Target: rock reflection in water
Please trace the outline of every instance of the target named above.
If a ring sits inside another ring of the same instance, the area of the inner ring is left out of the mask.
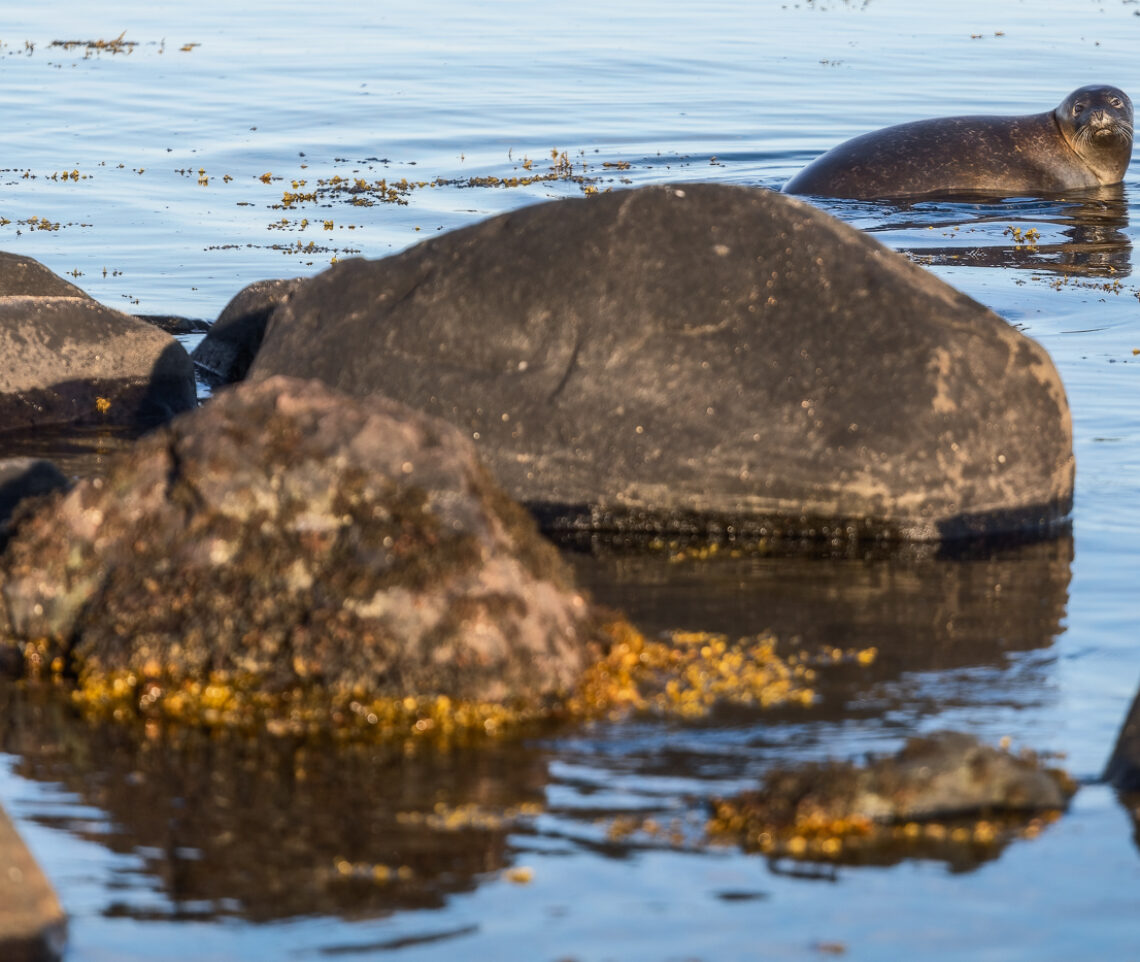
[[[138,918],[208,918],[232,916],[261,921],[316,914],[353,918],[381,916],[402,909],[441,907],[453,893],[468,891],[511,866],[519,836],[541,831],[531,820],[548,795],[550,757],[574,759],[571,745],[489,744],[479,751],[405,754],[402,748],[313,744],[273,738],[253,739],[82,722],[57,693],[0,685],[0,750],[18,756],[14,771],[23,778],[55,783],[105,814],[105,819],[44,813],[32,818],[142,860],[141,874],[163,897],[137,889],[137,867],[114,891],[103,913]],[[790,647],[879,648],[874,664],[823,672],[816,719],[881,713],[901,674],[973,666],[1002,666],[1010,653],[1048,648],[1063,629],[1073,542],[1067,537],[958,559],[915,553],[872,559],[826,559],[790,556],[670,560],[666,553],[572,555],[581,576],[602,602],[623,608],[648,635],[669,628],[691,628],[742,637],[771,628]],[[621,755],[631,772],[662,764],[670,777],[702,778],[709,760],[685,751],[640,759],[632,744]],[[590,848],[594,819],[618,816],[603,807],[551,810],[562,838]],[[679,844],[635,836],[598,843],[603,854],[619,857],[639,845]],[[707,800],[692,796],[666,815],[684,817],[701,812]],[[945,857],[942,853],[908,850],[895,857]],[[764,712],[764,725],[779,725],[779,712]]]
[[[0,750],[20,756],[14,771],[25,778],[56,783],[107,814],[106,821],[93,822],[87,817],[34,816],[35,820],[92,840],[120,854],[134,854],[170,905],[157,908],[152,895],[141,894],[142,904],[132,904],[129,884],[103,912],[137,918],[210,918],[231,915],[261,922],[307,914],[373,918],[399,909],[440,907],[451,893],[473,889],[486,874],[501,871],[511,860],[506,838],[541,803],[548,774],[543,756],[523,746],[489,746],[484,751],[406,757],[401,750],[294,743],[286,739],[219,738],[192,731],[148,736],[136,727],[82,724],[67,705],[48,695],[0,685]]]
[[[105,475],[112,455],[127,449],[141,434],[137,428],[107,425],[64,426],[43,426],[33,429],[2,432],[3,457],[31,457],[49,460],[71,479]]]
[[[602,603],[620,609],[647,635],[678,628],[722,632],[734,638],[771,629],[785,654],[794,647],[812,652],[824,647],[879,649],[871,666],[829,673],[821,681],[822,713],[840,718],[855,711],[879,713],[904,696],[896,682],[905,674],[979,667],[1004,668],[1012,654],[1048,648],[1063,629],[1073,551],[1071,533],[1055,539],[950,557],[936,552],[906,552],[873,559],[733,556],[728,548],[709,559],[693,559],[683,553],[624,554],[600,552],[573,556],[579,581]]]

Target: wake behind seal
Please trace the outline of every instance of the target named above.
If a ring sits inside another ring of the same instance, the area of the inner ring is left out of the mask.
[[[1039,195],[1120,183],[1131,159],[1134,111],[1129,97],[1117,87],[1090,84],[1073,92],[1053,111],[1027,116],[956,116],[905,123],[858,136],[826,152],[793,177],[782,190],[786,193],[862,199],[884,199],[960,193],[996,196]]]

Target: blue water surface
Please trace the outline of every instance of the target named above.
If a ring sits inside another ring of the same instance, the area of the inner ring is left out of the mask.
[[[618,560],[596,579],[633,613],[679,627],[752,633],[780,623],[819,640],[897,648],[897,663],[835,706],[799,717],[721,719],[698,727],[635,722],[570,734],[526,748],[527,791],[539,810],[475,846],[480,858],[444,871],[454,837],[440,833],[433,886],[406,898],[365,893],[298,907],[255,871],[296,843],[314,878],[375,841],[389,800],[347,778],[341,797],[354,800],[312,841],[309,823],[283,821],[261,852],[224,837],[221,799],[256,768],[212,769],[227,784],[198,799],[193,785],[145,797],[160,762],[72,741],[8,732],[0,759],[0,799],[45,867],[72,919],[68,962],[261,959],[558,960],[948,959],[1003,960],[1140,959],[1140,856],[1127,813],[1107,787],[1087,783],[1062,821],[968,872],[925,860],[804,877],[732,848],[702,845],[698,829],[709,798],[749,786],[772,762],[889,751],[912,733],[950,726],[1056,753],[1086,783],[1098,777],[1140,678],[1140,290],[1131,268],[1140,184],[1132,168],[1115,207],[1028,200],[911,206],[821,201],[828,212],[868,231],[1007,318],[1050,350],[1072,402],[1078,472],[1073,532],[1058,558],[1016,557],[1007,568],[897,561],[750,561],[719,569],[674,568],[662,601],[649,576]],[[1127,0],[878,0],[579,3],[480,2],[311,4],[297,1],[62,3],[6,7],[0,23],[0,249],[36,257],[112,308],[213,319],[241,286],[259,279],[313,274],[348,256],[385,257],[427,237],[527,203],[656,183],[697,180],[776,188],[814,155],[850,136],[886,124],[946,113],[1041,113],[1083,83],[1135,84],[1140,8]],[[613,839],[613,820],[625,811],[680,823],[681,838]],[[260,900],[218,873],[195,874],[230,845],[265,890]],[[396,201],[357,205],[335,178],[396,186]],[[492,776],[473,780],[455,797],[498,800],[503,785]],[[452,776],[435,775],[400,804],[430,806]],[[1015,241],[1012,229],[1040,231],[1032,250]],[[391,780],[412,782],[411,765],[391,765]],[[1038,596],[1045,611],[1037,621],[1020,619]],[[394,865],[408,855],[393,835]]]

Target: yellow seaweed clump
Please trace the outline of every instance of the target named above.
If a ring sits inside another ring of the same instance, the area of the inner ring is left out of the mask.
[[[502,810],[487,809],[474,803],[453,806],[438,801],[430,812],[408,811],[397,813],[396,820],[401,825],[411,827],[426,827],[435,831],[452,832],[471,830],[503,831],[526,819],[531,819],[543,813],[542,805],[532,802],[525,803]]]
[[[719,704],[766,708],[787,704],[808,706],[814,703],[815,668],[796,654],[783,659],[776,653],[777,639],[769,633],[733,641],[721,634],[676,631],[660,642],[647,639],[626,622],[614,622],[606,629],[613,642],[607,655],[586,670],[577,692],[569,701],[570,714],[582,717],[617,717],[632,711],[686,719],[704,718]]]
[[[551,717],[549,706],[540,704],[463,701],[441,694],[386,696],[300,685],[281,691],[265,691],[256,678],[214,671],[207,680],[175,679],[160,670],[141,672],[119,670],[111,672],[83,671],[71,699],[89,717],[127,721],[138,718],[212,729],[263,730],[276,735],[315,735],[329,733],[340,739],[414,743],[420,741],[447,745],[472,741],[531,728]]]
[[[1046,826],[1061,818],[1061,809],[1048,809],[1032,815],[1010,812],[993,812],[981,815],[915,821],[879,821],[860,814],[838,816],[820,812],[790,822],[770,821],[748,803],[733,799],[718,799],[706,826],[706,835],[714,842],[738,844],[747,851],[758,852],[769,857],[841,864],[894,864],[908,857],[942,860],[968,867],[995,858],[1012,840],[1036,838]]]
[[[338,737],[452,744],[528,731],[556,722],[622,718],[634,712],[687,720],[704,718],[719,704],[765,708],[781,705],[809,706],[815,701],[813,663],[797,656],[779,657],[774,636],[762,635],[732,642],[722,635],[699,632],[675,632],[661,640],[650,640],[620,618],[601,627],[601,636],[608,641],[605,652],[587,667],[575,689],[559,698],[479,702],[455,698],[443,693],[391,695],[358,688],[348,691],[300,682],[283,690],[267,690],[259,677],[215,670],[206,678],[182,678],[171,668],[151,661],[137,670],[100,671],[88,666],[81,671],[72,699],[89,716],[125,721],[135,718],[212,728],[263,729],[275,734],[314,734],[329,731]],[[874,656],[862,651],[851,656],[866,665]]]

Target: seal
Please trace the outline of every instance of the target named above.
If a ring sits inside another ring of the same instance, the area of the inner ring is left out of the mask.
[[[1035,195],[1120,183],[1130,161],[1133,135],[1133,107],[1128,95],[1116,87],[1090,84],[1073,92],[1053,111],[1027,116],[959,116],[910,122],[861,135],[826,152],[793,177],[782,190],[787,193],[864,199],[917,197],[923,195],[965,193],[994,196]]]

